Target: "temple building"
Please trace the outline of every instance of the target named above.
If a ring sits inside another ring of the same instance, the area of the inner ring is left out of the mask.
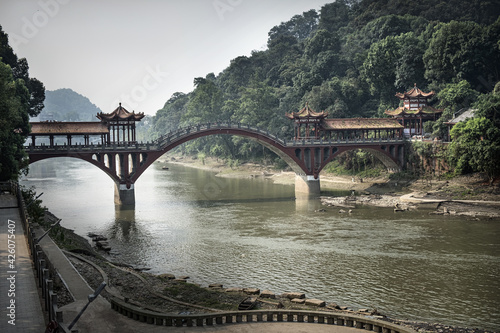
[[[400,124],[404,126],[404,135],[407,137],[411,137],[414,135],[424,135],[424,123],[427,121],[435,121],[440,117],[443,111],[442,109],[436,109],[428,104],[428,99],[435,95],[435,91],[428,92],[424,92],[418,88],[415,83],[415,87],[407,92],[401,93],[396,93],[396,96],[403,102],[403,106],[399,107],[394,110],[386,110],[384,113],[398,120]]]
[[[109,130],[107,137],[107,143],[124,143],[128,144],[137,142],[136,137],[136,122],[141,120],[144,116],[144,113],[140,113],[130,112],[121,106],[120,102],[118,108],[112,112],[107,114],[101,112],[97,114],[97,118],[101,120],[101,123],[105,125]]]

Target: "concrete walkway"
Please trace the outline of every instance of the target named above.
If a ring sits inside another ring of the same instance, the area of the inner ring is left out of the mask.
[[[26,239],[22,225],[15,195],[0,193],[0,308],[0,332],[6,333],[15,332],[44,332],[46,327],[32,263],[29,253]],[[9,257],[9,247],[13,253],[15,251],[15,257]],[[14,301],[15,309],[10,303]],[[9,317],[9,313],[16,316]],[[8,232],[12,229],[12,233]],[[7,309],[10,305],[11,309]],[[11,324],[15,322],[15,326]]]

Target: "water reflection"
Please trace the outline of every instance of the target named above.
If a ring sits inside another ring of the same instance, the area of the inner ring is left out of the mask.
[[[112,227],[109,231],[111,238],[126,242],[130,242],[131,237],[137,238],[138,231],[135,220],[135,208],[117,205],[115,207],[115,222]]]

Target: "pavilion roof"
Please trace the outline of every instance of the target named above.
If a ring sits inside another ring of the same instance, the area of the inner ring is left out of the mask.
[[[43,122],[31,122],[31,134],[40,135],[64,135],[68,134],[75,135],[80,135],[87,134],[92,135],[105,134],[109,133],[108,127],[104,124],[100,122],[66,122],[48,121]]]
[[[328,119],[323,119],[322,126],[324,130],[359,130],[363,129],[367,130],[378,129],[401,129],[405,128],[395,119],[389,118],[332,118]]]
[[[304,108],[303,108],[298,112],[286,113],[285,116],[290,119],[303,118],[320,118],[320,119],[328,117],[328,113],[323,111],[321,112],[316,112],[311,109],[308,104],[307,102]]]
[[[128,120],[139,121],[144,117],[144,113],[140,113],[130,112],[121,106],[120,102],[118,108],[113,111],[113,112],[106,114],[102,112],[97,114],[97,118],[101,120],[101,121],[120,120]]]
[[[441,109],[437,109],[430,106],[424,106],[417,109],[408,109],[404,107],[399,107],[393,110],[386,110],[384,113],[391,116],[395,117],[409,115],[433,115],[437,113],[441,113],[444,111]]]
[[[428,92],[424,92],[418,88],[415,83],[414,88],[406,92],[402,93],[396,93],[395,97],[396,96],[401,99],[405,99],[419,97],[424,97],[426,98],[431,97],[435,95],[435,91]]]

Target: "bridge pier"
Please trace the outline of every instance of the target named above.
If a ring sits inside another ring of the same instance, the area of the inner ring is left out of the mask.
[[[304,175],[296,174],[295,181],[295,193],[296,199],[307,199],[316,198],[320,196],[320,181],[319,176],[315,179],[313,175]]]
[[[126,184],[115,183],[115,193],[114,198],[116,206],[117,205],[129,206],[130,205],[135,205],[135,195],[134,184],[130,184],[130,188],[127,188]]]

